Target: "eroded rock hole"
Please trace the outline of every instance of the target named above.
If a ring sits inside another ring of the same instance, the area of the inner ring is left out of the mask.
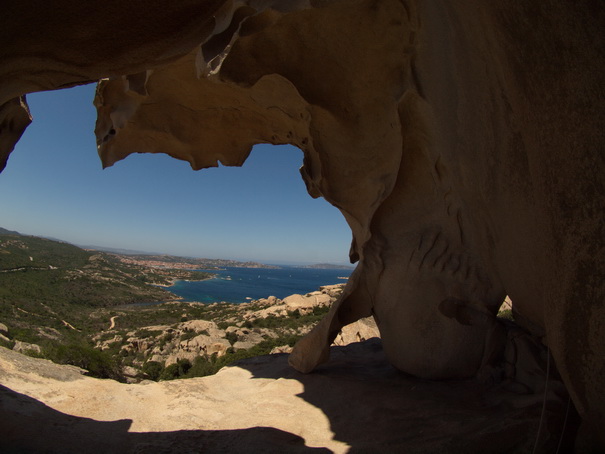
[[[292,290],[294,299],[273,290],[253,294],[252,282],[279,279],[287,289],[289,274],[301,273],[302,265],[328,263],[345,266],[351,233],[337,210],[325,201],[310,198],[297,170],[302,164],[302,152],[293,146],[256,146],[244,166],[192,171],[187,164],[162,155],[134,155],[103,171],[95,157],[92,130],[95,112],[88,108],[93,87],[79,87],[71,90],[31,95],[30,103],[37,120],[19,145],[22,149],[0,180],[0,187],[26,186],[12,201],[4,200],[0,209],[12,230],[37,236],[49,236],[72,244],[0,234],[0,259],[19,255],[16,269],[29,269],[32,273],[0,273],[12,282],[2,287],[17,290],[10,298],[13,310],[0,312],[7,347],[81,367],[93,376],[131,381],[212,374],[234,354],[269,353],[275,346],[284,351],[327,311],[328,305],[340,294],[341,286],[319,290],[319,286],[343,284],[352,269],[330,272],[306,290]],[[200,273],[220,273],[233,265],[253,267],[220,275],[223,283],[236,285],[239,279],[251,278],[238,296],[173,291],[172,296],[153,284],[169,285],[174,280],[196,280],[186,268],[209,266]],[[18,280],[32,277],[34,273],[49,274],[63,290],[56,292]],[[56,105],[69,106],[60,117],[52,112]],[[326,268],[307,268],[306,274],[326,272]],[[209,262],[195,262],[195,257],[209,258]],[[240,303],[247,303],[245,311],[238,309]],[[115,127],[105,137],[116,136]],[[243,318],[244,311],[257,314]],[[271,268],[253,268],[261,263]]]

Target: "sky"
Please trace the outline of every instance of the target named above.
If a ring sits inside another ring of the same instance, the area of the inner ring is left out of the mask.
[[[329,263],[347,264],[351,233],[341,213],[323,199],[311,199],[298,170],[302,164],[302,151],[291,146],[256,145],[243,167],[224,167],[193,171],[188,163],[160,154],[135,154],[104,170],[98,157],[94,133],[96,112],[93,106],[94,84],[63,90],[26,95],[34,119],[11,154],[6,168],[0,175],[0,227],[26,234],[56,238],[79,245],[92,245],[193,257],[220,258],[282,264]]]

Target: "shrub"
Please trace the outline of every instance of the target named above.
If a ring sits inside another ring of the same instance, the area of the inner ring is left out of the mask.
[[[287,312],[288,316],[295,319],[299,319],[301,317],[301,313],[300,313],[299,309],[295,309],[294,311],[289,311]]]
[[[502,310],[498,313],[498,317],[512,321],[514,321],[514,319],[513,314],[511,309],[504,309],[506,310]]]
[[[164,368],[159,377],[160,380],[171,380],[179,378],[184,377],[190,369],[191,369],[192,365],[190,361],[186,359],[180,359],[176,362]]]
[[[168,333],[161,337],[159,343],[159,347],[162,348],[169,342],[173,340],[174,336],[174,334],[172,333]]]
[[[250,328],[254,327],[267,328],[274,328],[282,326],[289,323],[288,318],[281,317],[277,317],[273,315],[270,315],[265,318],[259,318],[254,320],[251,324]]]
[[[239,336],[234,332],[228,332],[230,333],[226,333],[225,338],[229,341],[232,346],[239,340]]]
[[[101,342],[104,341],[106,341],[114,337],[115,335],[116,334],[112,331],[108,331],[110,332],[105,332],[100,335],[97,340]]]
[[[212,358],[207,359],[207,358],[201,356],[196,358],[191,368],[188,372],[185,378],[201,377],[215,374],[218,370],[215,365]]]
[[[138,329],[135,333],[135,337],[144,338],[153,337],[157,337],[163,333],[163,331],[159,330]]]
[[[160,363],[156,361],[147,361],[143,366],[141,370],[145,377],[151,380],[158,381],[165,367]]]
[[[178,364],[174,363],[164,368],[159,377],[159,380],[172,380],[178,378],[179,374],[178,373]]]
[[[202,376],[214,374],[224,367],[236,361],[248,358],[265,355],[269,354],[274,347],[286,345],[293,346],[302,336],[292,335],[287,336],[281,336],[277,338],[263,341],[255,346],[246,350],[229,351],[224,355],[218,358],[213,358],[210,360],[205,360],[207,364],[202,364],[203,357],[199,359],[200,363],[196,369],[192,368],[187,377]],[[195,375],[198,371],[203,374]]]
[[[84,343],[71,343],[62,345],[52,345],[46,346],[43,351],[43,356],[59,364],[69,364],[79,367],[88,371],[88,375],[99,378],[110,378],[116,380],[123,381],[120,365],[113,357],[105,352],[97,350],[90,346]]]
[[[0,346],[4,347],[8,349],[12,350],[15,344],[15,341],[9,339],[9,340],[0,339]]]
[[[331,307],[332,306],[327,305],[325,306],[315,306],[312,311],[313,315],[319,316],[324,315],[328,313]]]
[[[198,334],[197,332],[193,331],[185,331],[180,337],[180,342],[191,339],[197,336]]]

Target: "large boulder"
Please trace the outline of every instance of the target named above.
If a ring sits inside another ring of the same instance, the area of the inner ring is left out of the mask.
[[[187,332],[204,333],[211,337],[220,338],[225,336],[225,331],[219,328],[215,322],[204,320],[191,320],[182,323],[178,325],[178,329],[182,332]]]
[[[314,293],[307,295],[294,294],[284,298],[283,303],[285,304],[288,311],[311,309],[316,307],[320,307],[329,305],[331,301],[331,297],[329,295],[320,293],[315,291]]]
[[[199,356],[210,356],[215,354],[218,356],[224,355],[231,346],[230,342],[226,339],[222,337],[213,337],[205,334],[201,334],[195,337],[180,342],[179,349],[181,351],[191,352],[195,353]]]
[[[604,119],[605,115],[605,7],[595,0],[523,2],[509,0],[413,1],[390,0],[235,2],[202,0],[170,4],[107,1],[92,6],[61,0],[34,8],[27,2],[16,2],[0,20],[0,105],[17,107],[17,99],[27,92],[64,87],[109,76],[98,87],[96,102],[99,115],[96,131],[102,163],[107,167],[135,152],[162,152],[191,163],[193,169],[222,165],[242,165],[255,143],[294,144],[305,153],[302,175],[311,196],[322,196],[341,210],[353,233],[351,260],[359,263],[340,298],[323,321],[297,347],[289,360],[294,367],[308,373],[328,358],[329,346],[343,326],[371,314],[376,319],[388,358],[398,369],[422,378],[451,379],[497,376],[516,333],[495,317],[506,294],[512,299],[515,318],[547,352],[529,355],[557,368],[587,428],[602,437],[605,424],[605,202]],[[28,119],[22,107],[3,111],[1,154],[6,158]],[[519,353],[513,378],[523,380],[523,364],[534,364]]]
[[[0,324],[0,334],[4,335],[8,335],[8,328],[5,324],[1,323]]]
[[[368,317],[359,320],[342,328],[334,340],[333,345],[344,346],[352,343],[365,341],[376,337],[380,337],[380,333],[376,324],[372,317]]]
[[[558,413],[568,401],[550,400],[543,414],[541,399],[529,401],[525,397],[497,387],[484,387],[471,382],[449,382],[419,381],[397,371],[388,363],[377,341],[334,348],[332,364],[322,366],[320,373],[304,375],[288,366],[287,355],[270,355],[246,360],[206,377],[183,380],[126,384],[83,376],[73,366],[60,366],[44,360],[31,358],[0,348],[0,415],[3,452],[120,453],[162,452],[247,453],[252,452],[284,453],[317,451],[341,454],[349,452],[437,452],[445,454],[472,453],[499,454],[503,452],[555,452],[561,440],[560,452],[570,452],[570,439],[557,437],[564,422]],[[541,419],[545,429],[541,437],[536,438]]]
[[[40,346],[36,344],[19,341],[15,341],[13,348],[15,352],[31,354],[41,354],[42,350]]]

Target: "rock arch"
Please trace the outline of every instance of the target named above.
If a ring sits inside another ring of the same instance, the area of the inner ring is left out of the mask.
[[[59,88],[101,79],[97,95],[99,152],[106,166],[133,152],[164,152],[190,162],[195,169],[222,163],[241,166],[254,143],[293,143],[306,153],[302,175],[312,196],[322,196],[341,210],[353,232],[351,259],[360,263],[341,301],[292,356],[294,366],[307,372],[327,357],[327,347],[342,325],[368,314],[376,315],[388,356],[399,369],[428,378],[470,377],[481,371],[506,348],[493,314],[506,294],[511,296],[517,316],[527,330],[547,345],[581,416],[595,430],[605,426],[605,294],[605,166],[603,150],[605,18],[604,5],[595,1],[519,3],[510,0],[445,2],[438,0],[252,1],[127,2],[108,1],[96,6],[63,0],[44,9],[22,1],[10,6],[2,17],[0,61],[0,129],[4,162],[30,119],[22,95],[33,91]]]

